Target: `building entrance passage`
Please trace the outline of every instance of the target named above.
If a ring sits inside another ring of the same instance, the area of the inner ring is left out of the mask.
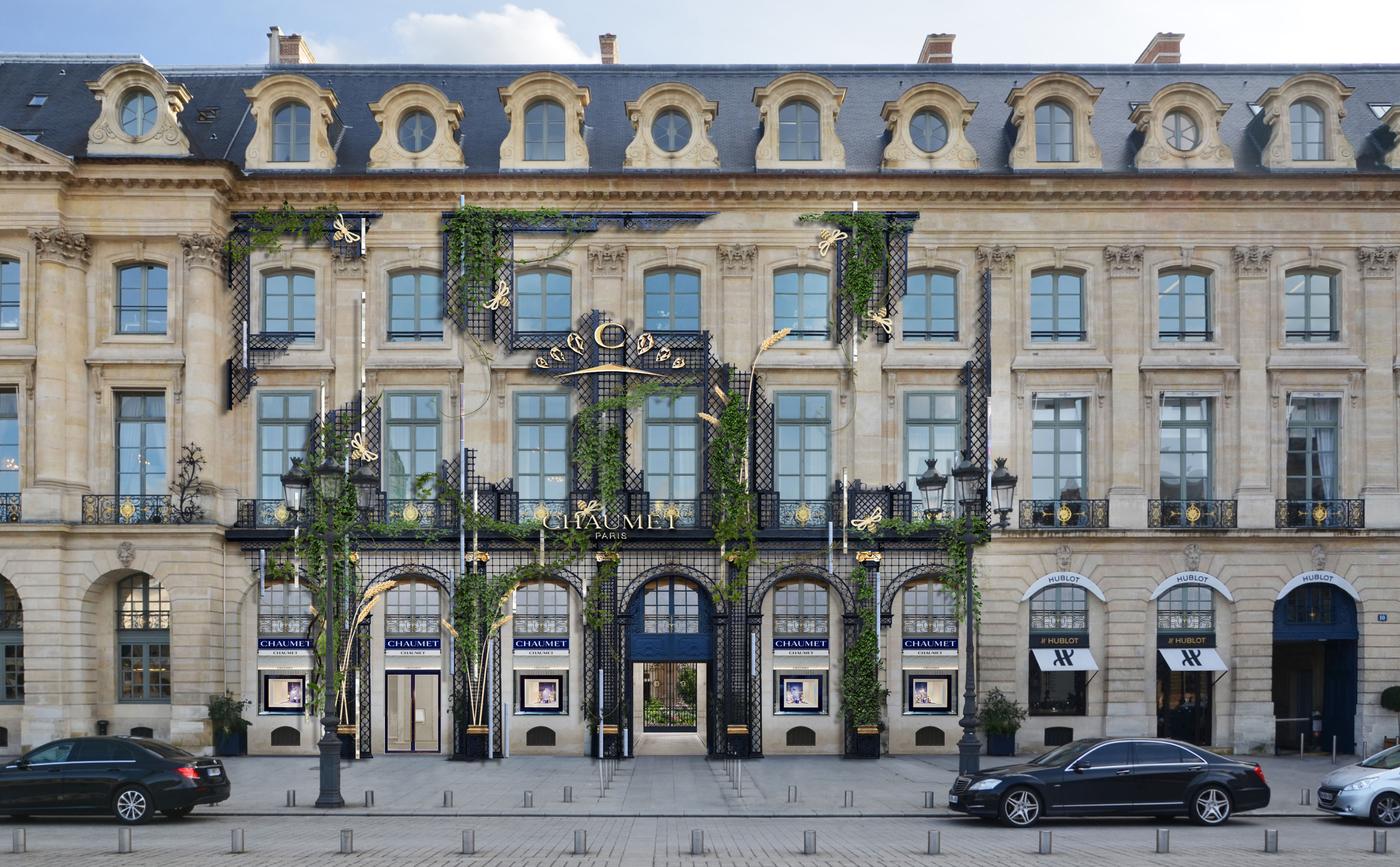
[[[438,752],[440,748],[439,735],[440,727],[439,672],[391,672],[386,674],[386,752]]]
[[[1333,586],[1319,583],[1302,585],[1275,603],[1274,621],[1273,676],[1276,752],[1298,752],[1301,738],[1304,751],[1331,751],[1334,737],[1339,754],[1355,753],[1355,709],[1357,701],[1357,626],[1355,602],[1348,594]]]
[[[642,662],[643,706],[643,726],[645,732],[696,732],[698,720],[698,663],[690,662]]]

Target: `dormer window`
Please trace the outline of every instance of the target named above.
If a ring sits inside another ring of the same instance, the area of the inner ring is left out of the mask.
[[[564,109],[558,102],[548,99],[543,99],[532,103],[526,111],[525,124],[525,160],[530,161],[558,161],[564,159]]]
[[[390,89],[378,100],[368,105],[379,128],[379,138],[370,150],[368,168],[372,170],[439,169],[465,168],[461,147],[455,138],[464,112],[460,103],[449,100],[442,92],[426,84],[409,82]]]
[[[421,153],[431,145],[436,135],[436,124],[432,116],[428,112],[420,110],[408,112],[400,122],[398,132],[398,139],[401,147],[410,153]]]
[[[524,169],[587,169],[589,165],[588,146],[584,136],[585,110],[590,100],[590,91],[557,72],[534,72],[520,77],[507,86],[498,89],[498,96],[511,126],[500,146],[500,166],[501,170]]]
[[[1270,129],[1270,139],[1261,151],[1261,163],[1268,169],[1305,169],[1311,171],[1327,169],[1353,169],[1356,165],[1355,151],[1342,131],[1342,119],[1346,116],[1345,102],[1354,90],[1332,75],[1321,73],[1301,73],[1266,91],[1260,99],[1262,120]]]
[[[1322,111],[1316,104],[1308,100],[1298,100],[1291,105],[1289,117],[1293,160],[1300,161],[1326,160],[1325,129]]]
[[[110,67],[99,79],[86,83],[102,107],[88,131],[87,154],[95,156],[145,156],[178,157],[189,156],[189,144],[177,117],[190,101],[190,95],[182,85],[169,83],[160,72],[143,62],[132,62]],[[43,105],[43,97],[36,97],[40,102],[31,104]]]
[[[1037,161],[1042,162],[1072,162],[1074,158],[1074,132],[1072,114],[1064,104],[1056,101],[1047,101],[1036,107],[1035,116]]]
[[[1164,86],[1147,102],[1134,105],[1130,117],[1142,140],[1133,159],[1138,170],[1187,170],[1198,169],[1221,170],[1234,168],[1233,153],[1220,137],[1220,122],[1229,108],[1208,88],[1192,82],[1174,82]]]
[[[817,108],[805,100],[791,100],[782,106],[779,113],[779,145],[780,159],[786,161],[815,161],[821,159],[820,124]]]
[[[274,113],[273,126],[272,162],[309,162],[310,146],[310,110],[305,104],[298,102],[287,102],[278,107]]]
[[[709,128],[718,111],[718,103],[707,99],[692,86],[677,82],[663,82],[647,89],[635,100],[626,102],[625,106],[634,134],[625,151],[623,167],[642,169],[715,169],[719,167],[718,150],[708,137]]]
[[[836,132],[836,120],[847,89],[838,87],[824,77],[806,72],[793,72],[779,77],[766,86],[755,88],[753,100],[759,111],[762,135],[755,151],[755,164],[758,169],[845,169],[845,150]]]
[[[1199,128],[1194,120],[1187,112],[1180,110],[1173,110],[1165,116],[1163,126],[1163,131],[1168,145],[1178,151],[1189,152],[1196,148],[1200,140]]]
[[[948,126],[942,115],[931,109],[922,109],[914,114],[910,122],[910,136],[916,147],[924,153],[936,153],[944,148],[948,141]]]
[[[337,99],[334,92],[302,74],[280,73],[263,78],[243,92],[251,104],[250,112],[254,125],[254,133],[245,150],[245,167],[251,170],[330,170],[336,167],[336,152],[331,141],[331,125],[336,122]]]
[[[880,165],[883,169],[937,171],[975,169],[978,165],[977,154],[966,137],[965,131],[977,104],[968,101],[956,90],[940,83],[927,82],[910,87],[898,99],[884,103],[882,110],[888,136]]]
[[[131,88],[123,95],[120,112],[122,130],[134,138],[142,138],[155,128],[156,116],[156,103],[154,97],[143,88]]]
[[[1091,124],[1095,103],[1103,91],[1077,75],[1064,72],[1052,72],[1033,78],[1024,85],[1013,89],[1006,100],[1012,111],[1012,122],[1017,128],[1017,136],[1010,155],[1010,165],[1013,170],[1042,169],[1102,169],[1101,152],[1094,138]]]

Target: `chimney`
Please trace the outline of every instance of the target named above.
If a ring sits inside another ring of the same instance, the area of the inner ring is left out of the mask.
[[[609,33],[599,35],[599,42],[601,58],[601,63],[605,65],[612,65],[618,63],[617,43],[617,39],[616,35]]]
[[[955,34],[948,34],[936,33],[927,35],[917,62],[921,64],[951,64],[953,60],[953,45],[955,38]]]
[[[1181,64],[1181,44],[1185,35],[1181,33],[1158,32],[1152,39],[1136,60],[1135,64]]]
[[[291,65],[314,64],[316,60],[305,39],[299,34],[284,35],[279,26],[274,25],[268,30],[269,48],[269,65]]]

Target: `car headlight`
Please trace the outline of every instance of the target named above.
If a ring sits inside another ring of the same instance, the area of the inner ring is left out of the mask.
[[[969,791],[979,791],[992,789],[1002,781],[997,778],[987,778],[975,782],[969,787]]]
[[[1361,779],[1344,786],[1342,791],[1357,791],[1366,789],[1377,783],[1382,775],[1379,774]]]

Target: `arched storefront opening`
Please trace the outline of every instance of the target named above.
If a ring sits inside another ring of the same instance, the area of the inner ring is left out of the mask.
[[[713,656],[713,611],[708,595],[696,584],[684,578],[664,577],[648,581],[629,603],[629,703],[632,709],[633,754],[704,754],[709,734],[706,726],[708,703],[709,664]]]
[[[1202,584],[1177,586],[1162,593],[1156,600],[1158,648],[1156,668],[1157,735],[1200,745],[1212,744],[1215,683],[1224,669],[1216,648],[1215,590]]]
[[[385,716],[385,752],[433,753],[441,750],[442,709],[442,648],[441,633],[443,593],[439,584],[424,577],[403,577],[386,593],[384,626]]]
[[[1357,700],[1358,625],[1355,592],[1350,583],[1333,573],[1317,572],[1298,576],[1285,587],[1275,602],[1273,620],[1273,695],[1276,724],[1276,749],[1281,752],[1298,751],[1301,736],[1304,750],[1330,751],[1335,741],[1337,751],[1346,755],[1355,751],[1355,711]]]

